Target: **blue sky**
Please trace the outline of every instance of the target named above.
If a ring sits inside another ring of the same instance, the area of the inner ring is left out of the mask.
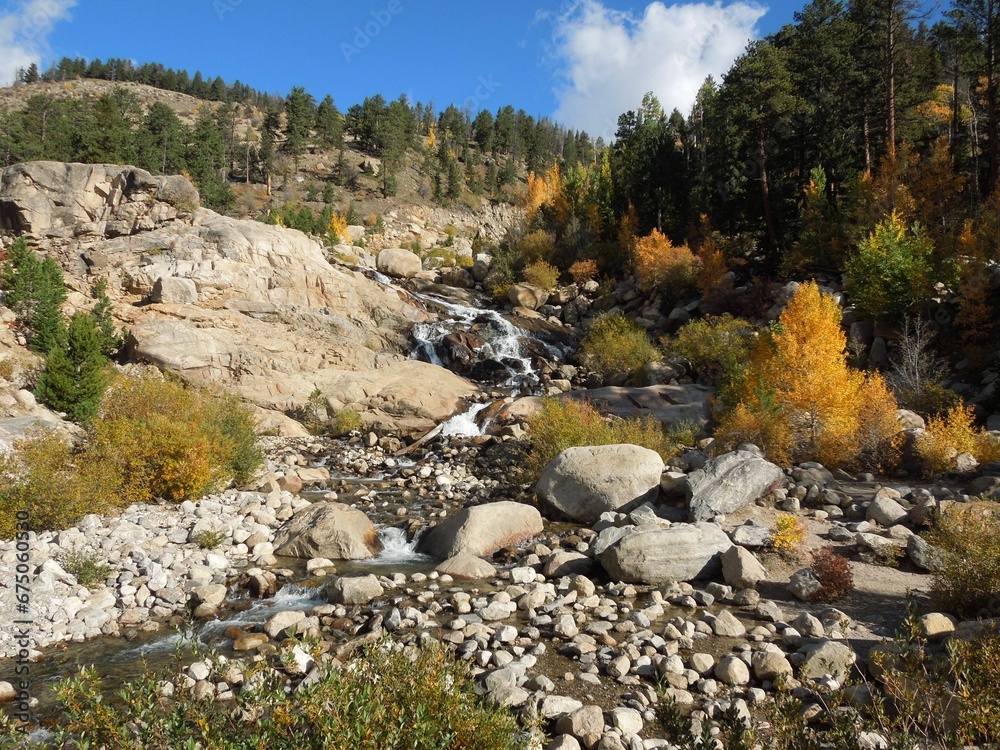
[[[652,89],[666,106],[686,110],[705,74],[722,74],[751,37],[769,33],[790,20],[800,5],[789,0],[772,0],[765,6],[750,0],[674,4],[597,0],[508,0],[504,2],[445,2],[441,0],[295,0],[278,5],[257,0],[173,0],[155,3],[133,0],[0,0],[0,80],[34,59],[44,64],[63,56],[131,58],[239,80],[266,91],[285,93],[294,85],[302,85],[319,98],[330,92],[342,108],[378,92],[391,99],[404,92],[414,101],[494,109],[508,102],[538,116],[554,116],[566,125],[609,137],[620,112],[636,107],[644,91]]]

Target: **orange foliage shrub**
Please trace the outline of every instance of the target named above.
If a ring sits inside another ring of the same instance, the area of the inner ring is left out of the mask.
[[[648,236],[636,240],[634,252],[635,268],[640,286],[647,290],[675,290],[682,292],[693,284],[698,270],[698,260],[687,246],[675,246],[665,235],[654,229]]]
[[[728,270],[724,255],[710,235],[703,243],[697,252],[700,263],[696,283],[699,292],[704,296],[716,290],[721,284],[724,276]]]
[[[816,601],[825,602],[831,602],[839,600],[851,593],[853,589],[853,574],[849,562],[832,547],[828,545],[812,553],[811,568],[819,581],[822,587],[812,598]]]
[[[581,284],[593,279],[598,275],[598,266],[596,261],[591,259],[577,261],[572,264],[569,269],[570,274],[576,283]]]

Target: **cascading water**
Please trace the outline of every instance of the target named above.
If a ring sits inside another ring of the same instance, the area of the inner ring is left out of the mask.
[[[469,332],[476,323],[476,334],[482,337],[486,342],[478,354],[478,359],[494,360],[506,364],[510,373],[504,385],[518,392],[537,386],[539,378],[533,367],[531,358],[522,353],[522,340],[529,334],[495,311],[456,304],[417,295],[430,304],[440,308],[448,317],[442,321],[415,325],[412,334],[416,344],[410,358],[419,359],[439,365],[444,365],[438,353],[440,344],[448,335],[458,332]]]
[[[417,552],[417,539],[408,540],[406,530],[400,527],[386,526],[380,526],[378,530],[379,539],[384,547],[378,556],[358,563],[363,566],[386,567],[391,568],[393,572],[410,567],[418,568],[436,565],[437,561],[426,555]]]
[[[443,436],[476,437],[484,434],[489,425],[489,419],[480,425],[476,421],[476,416],[490,405],[487,404],[474,404],[468,411],[457,415],[443,423],[441,434]]]

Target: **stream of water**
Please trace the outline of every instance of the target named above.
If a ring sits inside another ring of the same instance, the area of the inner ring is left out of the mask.
[[[225,633],[230,627],[247,628],[262,624],[281,611],[306,610],[325,601],[321,581],[311,577],[304,571],[304,560],[282,560],[278,563],[297,572],[272,598],[247,602],[236,588],[230,590],[229,609],[222,614],[222,619],[196,623],[185,629],[130,634],[130,638],[106,638],[49,649],[44,660],[33,667],[32,676],[36,686],[52,684],[90,665],[97,665],[108,689],[114,690],[146,673],[166,666],[177,656],[189,663],[199,648],[207,646],[225,653],[232,647]],[[415,325],[412,334],[415,345],[410,357],[443,365],[439,352],[445,337],[456,332],[472,333],[486,342],[475,354],[478,361],[491,360],[502,363],[510,374],[498,385],[500,391],[515,395],[538,392],[541,380],[524,345],[530,339],[533,351],[543,351],[553,359],[560,359],[566,353],[513,323],[494,310],[459,304],[426,294],[409,292],[417,301],[443,315],[440,321]],[[389,518],[376,515],[371,520],[384,524],[378,527],[383,552],[371,560],[336,562],[337,575],[387,575],[433,571],[439,561],[415,551],[417,540],[408,538],[405,528],[388,525]],[[441,434],[456,437],[482,436],[489,423],[478,421],[489,404],[477,403],[444,423]],[[334,471],[330,484],[343,480],[353,484],[371,486],[375,491],[398,493],[398,488],[388,486],[388,477],[362,478]],[[36,689],[32,692],[42,700],[37,716],[55,709],[53,691]],[[14,681],[15,663],[0,661],[0,680]],[[398,289],[388,278],[376,273],[375,280]],[[400,459],[396,470],[413,465],[408,459]]]

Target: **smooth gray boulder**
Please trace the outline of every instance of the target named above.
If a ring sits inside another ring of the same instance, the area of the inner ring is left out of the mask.
[[[410,251],[400,248],[390,248],[380,251],[376,258],[376,267],[378,271],[390,276],[402,278],[409,278],[422,271],[422,261],[418,256]]]
[[[703,468],[691,473],[688,478],[687,504],[689,516],[692,521],[709,521],[717,515],[732,513],[752,503],[782,481],[784,474],[781,468],[751,452],[739,450],[711,459]]]
[[[876,522],[883,527],[888,528],[903,521],[908,516],[908,511],[904,508],[891,497],[877,496],[869,503],[866,513],[866,520]]]
[[[664,468],[663,459],[654,451],[634,445],[612,445],[575,447],[565,450],[544,469],[535,489],[537,496],[563,514],[580,523],[593,523],[602,513],[610,511],[628,511],[649,502],[655,502],[659,492],[660,478]]]
[[[328,601],[335,604],[354,605],[363,605],[367,604],[384,593],[383,588],[375,575],[353,577],[340,577],[333,580],[326,588],[326,594]]]
[[[600,554],[600,562],[611,577],[619,581],[657,585],[675,581],[685,581],[712,576],[720,570],[720,555],[732,546],[730,539],[718,525],[706,523],[676,524],[668,528],[645,528],[625,536]]]
[[[767,580],[767,572],[754,555],[743,547],[733,545],[722,556],[722,564],[724,580],[736,589],[755,588],[758,583]]]
[[[804,680],[819,679],[828,674],[841,683],[847,676],[857,657],[849,646],[836,642],[823,640],[804,647],[802,651],[804,658],[799,666],[799,677]]]
[[[382,548],[376,528],[362,511],[337,503],[319,502],[302,509],[290,518],[277,532],[273,543],[276,555],[309,559],[321,557],[333,560],[347,560],[368,559],[378,554]]]
[[[444,560],[463,553],[479,557],[489,557],[502,548],[528,540],[543,530],[542,518],[537,509],[522,503],[503,501],[466,508],[443,521],[422,536],[418,544],[418,551]]]
[[[498,574],[496,568],[490,563],[482,558],[462,553],[443,561],[436,569],[438,573],[449,575],[456,579],[465,580],[480,580],[494,577]]]

